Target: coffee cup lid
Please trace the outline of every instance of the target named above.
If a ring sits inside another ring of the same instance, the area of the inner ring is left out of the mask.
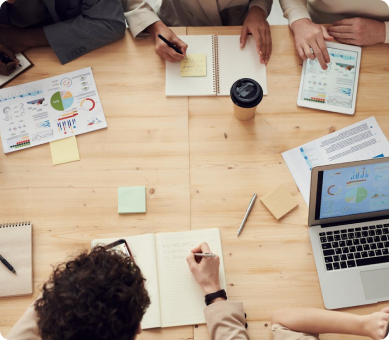
[[[250,108],[255,106],[259,104],[263,97],[263,92],[262,88],[259,83],[252,79],[248,78],[243,78],[236,81],[232,86],[230,92],[231,98],[234,103],[238,106],[245,108]]]

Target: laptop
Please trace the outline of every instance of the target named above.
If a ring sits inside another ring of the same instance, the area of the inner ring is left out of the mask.
[[[335,309],[375,303],[389,300],[389,158],[377,158],[368,160],[314,167],[312,170],[308,225],[316,265],[325,307],[329,309]]]

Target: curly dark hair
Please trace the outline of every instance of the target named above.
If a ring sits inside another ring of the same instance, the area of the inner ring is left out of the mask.
[[[144,279],[138,266],[133,262],[131,258],[113,251],[108,251],[101,247],[96,247],[90,253],[84,252],[68,262],[58,265],[54,270],[50,278],[43,286],[42,297],[37,300],[35,307],[38,318],[38,326],[43,340],[131,340],[135,338],[140,323],[146,310],[150,303],[149,297],[144,285]]]

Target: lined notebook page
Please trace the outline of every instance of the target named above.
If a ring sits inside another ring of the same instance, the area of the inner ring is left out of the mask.
[[[212,35],[201,35],[197,36],[180,36],[178,37],[188,45],[187,54],[206,54],[207,64],[207,77],[181,77],[181,73],[180,62],[173,62],[166,61],[166,96],[209,96],[216,95],[214,91],[213,66],[213,57],[212,59],[213,50]]]
[[[14,71],[8,76],[0,75],[0,88],[5,84],[12,80],[14,78],[25,70],[31,66],[31,62],[21,53],[17,53],[16,56],[20,63],[21,67],[16,67]]]
[[[256,49],[256,44],[252,36],[248,36],[245,47],[241,50],[240,45],[240,35],[231,35],[229,36],[218,36],[218,47],[219,69],[219,81],[220,91],[217,95],[224,96],[230,96],[230,88],[235,81],[241,78],[250,78],[256,80],[261,86],[265,95],[267,95],[267,85],[266,66],[260,63],[259,56]]]
[[[145,286],[148,292],[151,302],[142,320],[141,325],[142,329],[161,327],[159,292],[158,277],[155,242],[155,238],[154,234],[146,234],[144,235],[134,236],[128,237],[124,237],[129,247],[137,265],[141,268],[142,274],[146,279]],[[98,244],[105,245],[124,238],[118,238],[97,239],[92,241],[92,247],[94,247]]]
[[[16,275],[12,272],[4,265],[0,262],[0,297],[32,294],[33,290],[32,277],[32,225],[29,223],[25,225],[14,224],[14,226],[0,226],[0,253],[11,265],[15,270],[17,274]]]
[[[198,324],[205,323],[203,311],[205,307],[203,291],[194,279],[187,264],[186,257],[192,249],[204,241],[208,243],[212,252],[220,256],[220,284],[222,289],[226,289],[226,285],[220,231],[217,229],[210,229],[206,230],[157,234],[156,238],[158,267],[159,275],[162,327]]]

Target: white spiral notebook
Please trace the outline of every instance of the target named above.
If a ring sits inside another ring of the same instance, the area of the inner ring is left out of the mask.
[[[207,62],[207,75],[204,77],[181,77],[181,68],[179,62],[173,63],[166,61],[166,96],[228,96],[232,85],[235,81],[241,78],[250,78],[255,80],[261,85],[264,95],[267,95],[267,85],[266,66],[260,63],[260,59],[256,48],[256,44],[252,36],[248,36],[246,45],[242,50],[240,47],[240,35],[225,35],[220,36],[212,35],[191,35],[189,36],[178,36],[181,40],[188,44],[187,54],[205,54]]]
[[[207,242],[211,250],[220,257],[219,281],[222,288],[226,290],[226,284],[220,231],[215,229],[142,235],[136,236],[92,240],[92,246],[107,244],[123,238],[126,240],[137,265],[139,266],[146,281],[145,285],[149,295],[151,303],[145,314],[141,323],[142,329],[198,324],[205,323],[203,310],[206,306],[204,302],[204,294],[201,288],[195,281],[187,263],[186,257],[194,247],[203,242]]]
[[[0,224],[0,255],[15,269],[16,274],[10,271],[4,264],[0,262],[0,297],[13,296],[31,294],[33,293],[32,268],[32,224],[29,222],[19,222],[17,223]]]

